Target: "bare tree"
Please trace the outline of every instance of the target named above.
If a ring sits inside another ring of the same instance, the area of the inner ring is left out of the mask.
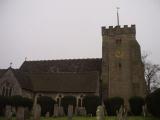
[[[144,65],[145,71],[144,69],[145,81],[146,79],[147,92],[148,94],[155,90],[156,89],[160,86],[160,80],[159,82],[160,74],[159,76],[160,72],[160,66],[158,64],[154,64],[148,60],[147,59],[149,55],[150,54],[144,53],[143,53],[142,57],[142,61]]]

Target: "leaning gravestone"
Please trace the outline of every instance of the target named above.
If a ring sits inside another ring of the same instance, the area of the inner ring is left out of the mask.
[[[58,115],[59,109],[58,104],[54,104],[54,117],[58,117]]]
[[[99,106],[97,107],[96,116],[97,120],[104,120],[105,119],[104,112],[104,107],[103,106]]]
[[[68,108],[68,120],[72,120],[73,112],[73,105],[69,105]]]
[[[41,107],[38,103],[36,106],[35,104],[34,113],[34,120],[40,120],[41,112]]]
[[[11,120],[12,119],[12,115],[11,106],[7,105],[5,108],[5,120]]]
[[[16,120],[24,120],[24,107],[18,107],[16,113]]]

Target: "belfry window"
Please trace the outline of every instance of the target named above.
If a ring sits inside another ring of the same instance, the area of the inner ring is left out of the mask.
[[[116,38],[116,45],[120,45],[122,41],[119,37],[117,40]]]
[[[119,62],[117,64],[117,70],[121,70],[122,66],[122,64],[123,63]]]
[[[123,66],[122,65],[120,62],[118,65],[119,69]]]

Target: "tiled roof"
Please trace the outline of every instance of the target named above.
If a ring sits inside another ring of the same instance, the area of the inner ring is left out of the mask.
[[[35,74],[30,74],[30,78],[33,86],[34,91],[51,92],[96,92],[98,80],[99,80],[99,73],[97,72],[88,72],[86,73],[53,73]]]
[[[33,89],[32,85],[31,80],[27,73],[25,73],[19,70],[12,70],[15,76],[18,80],[22,88],[29,90],[33,90]]]
[[[80,72],[95,71],[99,71],[100,73],[101,69],[101,64],[102,59],[98,58],[94,59],[73,59],[59,60],[55,60],[39,61],[25,61],[20,68],[20,70],[25,71],[23,72],[36,73],[40,73],[53,72],[51,73],[60,72]]]
[[[20,68],[20,69],[11,69],[23,89],[31,90],[35,92],[72,92],[70,93],[77,92],[86,92],[84,93],[96,92],[99,80],[99,76],[101,71],[101,63],[102,59],[69,59],[67,60],[58,60],[38,61],[25,61]],[[0,70],[0,76],[3,72],[3,70]]]
[[[0,77],[5,73],[6,69],[0,69]]]

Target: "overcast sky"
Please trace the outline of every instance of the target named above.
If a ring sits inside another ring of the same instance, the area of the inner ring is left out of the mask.
[[[119,6],[120,20],[120,25],[127,25],[136,24],[136,37],[138,41],[141,46],[142,51],[146,51],[152,54],[149,59],[155,63],[160,64],[160,0],[0,0],[0,69],[9,67],[9,63],[12,62],[14,68],[19,68],[24,61],[26,56],[28,60],[44,60],[78,58],[101,58],[102,54],[101,46],[102,48],[101,26],[115,26],[117,21],[116,20],[116,7]]]

